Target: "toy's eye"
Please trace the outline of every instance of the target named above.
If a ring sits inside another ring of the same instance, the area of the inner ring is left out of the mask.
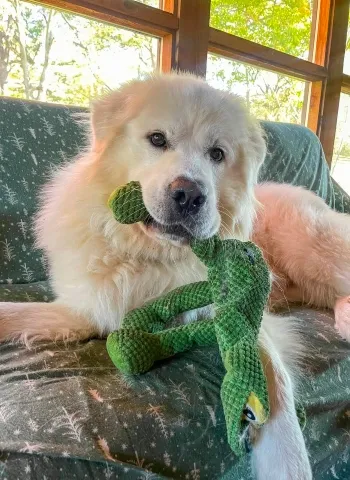
[[[246,420],[249,421],[253,422],[256,421],[256,418],[255,414],[251,408],[250,408],[247,404],[243,411],[243,414]]]
[[[158,148],[163,148],[167,146],[167,142],[166,138],[164,134],[160,132],[154,132],[148,136],[149,140],[153,146],[157,147]]]
[[[225,157],[223,150],[220,148],[215,147],[215,148],[210,149],[209,153],[210,155],[211,160],[215,162],[215,163],[219,163],[223,161]]]
[[[251,250],[253,249],[247,248],[245,246],[244,251],[246,254],[248,258],[250,263],[253,265],[255,264],[255,256],[253,251]]]

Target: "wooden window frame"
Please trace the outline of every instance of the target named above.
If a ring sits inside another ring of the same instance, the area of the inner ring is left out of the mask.
[[[205,78],[207,63],[207,56],[209,52],[287,75],[309,82],[305,94],[303,116],[305,124],[319,136],[329,165],[332,161],[340,96],[341,92],[350,93],[350,75],[343,74],[343,69],[349,13],[349,0],[318,0],[313,10],[313,17],[309,60],[304,60],[276,50],[210,27],[210,0],[161,0],[162,9],[154,8],[133,0],[34,0],[34,2],[57,8],[66,10],[155,36],[160,38],[160,67],[163,72],[174,70],[188,71]]]

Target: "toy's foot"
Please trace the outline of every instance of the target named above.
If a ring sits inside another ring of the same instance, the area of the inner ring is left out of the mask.
[[[161,349],[159,339],[157,335],[131,329],[122,329],[113,333],[108,336],[106,346],[110,357],[116,367],[124,373],[133,374],[138,374],[143,373],[149,370],[157,359],[161,358]]]
[[[335,318],[335,327],[339,334],[350,343],[350,296],[342,297],[337,300],[334,308]]]

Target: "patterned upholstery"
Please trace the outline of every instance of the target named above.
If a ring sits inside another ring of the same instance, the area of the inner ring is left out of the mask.
[[[350,198],[330,176],[329,171],[319,139],[315,134],[305,127],[299,125],[295,125],[272,122],[261,122],[266,132],[267,146],[267,155],[260,172],[259,182],[272,181],[276,181],[280,183],[287,183],[302,186],[313,191],[327,202],[327,204],[338,211],[350,213]]]
[[[107,479],[113,478],[142,479],[251,479],[249,458],[235,458],[226,442],[225,426],[219,391],[224,372],[218,351],[212,348],[189,352],[162,363],[143,376],[125,376],[116,371],[107,354],[104,340],[91,340],[77,345],[43,343],[31,350],[6,344],[0,345],[0,479],[14,480],[18,478]],[[83,110],[0,98],[0,301],[48,301],[53,298],[46,280],[45,262],[41,252],[33,247],[31,220],[38,204],[38,191],[55,167],[80,151],[86,141],[82,128],[72,120],[71,113]],[[309,376],[302,385],[301,394],[308,416],[305,433],[316,480],[350,479],[350,348],[345,342],[339,341],[331,328],[324,338],[313,337],[314,354],[321,353],[309,366]],[[350,213],[350,199],[331,181],[319,141],[309,130],[299,126],[264,122],[268,143],[268,154],[261,172],[261,181],[270,180],[304,185],[322,196],[333,208]],[[294,313],[306,323],[332,322],[330,314],[302,308]]]
[[[12,284],[16,283],[21,284],[44,280],[47,275],[45,267],[45,260],[40,251],[33,248],[32,217],[38,207],[38,195],[41,187],[47,180],[52,172],[61,164],[77,154],[84,145],[84,135],[80,126],[72,120],[72,112],[80,112],[76,109],[71,110],[66,107],[45,105],[6,99],[0,99],[0,196],[1,206],[0,240],[2,248],[0,275],[0,283]]]

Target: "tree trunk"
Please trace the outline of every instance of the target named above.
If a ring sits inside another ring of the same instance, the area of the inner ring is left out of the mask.
[[[8,64],[9,66],[9,54],[10,50],[9,43],[9,39],[8,35],[4,32],[0,32],[0,91],[1,95],[4,95],[4,90],[8,75],[9,71]]]
[[[54,11],[50,8],[48,17],[46,23],[45,41],[44,48],[45,48],[44,61],[40,78],[37,90],[36,100],[46,100],[46,88],[44,92],[44,88],[45,82],[47,69],[49,64],[49,57],[51,49],[54,39],[51,29],[51,21],[54,14]]]
[[[21,66],[23,73],[23,80],[26,99],[30,99],[30,78],[26,48],[26,36],[24,23],[21,14],[21,9],[19,0],[14,0],[13,3],[16,15],[15,20],[16,25],[18,34],[19,41],[20,53]]]

